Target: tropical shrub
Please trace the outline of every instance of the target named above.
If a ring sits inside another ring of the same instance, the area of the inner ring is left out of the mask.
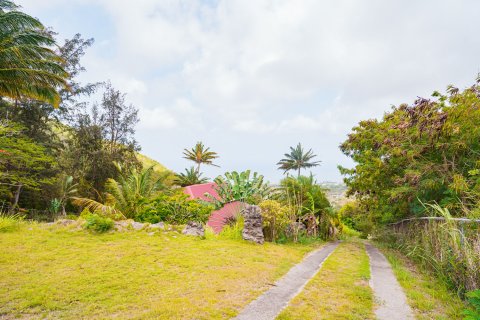
[[[283,206],[281,203],[275,200],[263,200],[259,205],[263,219],[264,234],[267,241],[276,241],[281,233],[283,233],[285,228],[291,222],[289,214],[288,207]]]
[[[239,173],[235,171],[231,172],[226,172],[223,176],[219,176],[213,180],[216,184],[215,188],[220,198],[220,200],[210,196],[211,201],[215,204],[216,208],[221,208],[227,203],[234,201],[243,201],[252,204],[257,204],[263,200],[268,198],[271,192],[271,188],[263,180],[264,177],[256,172],[254,172],[252,176],[250,170],[246,170],[246,171]]]
[[[228,223],[226,224],[219,234],[218,237],[222,239],[237,240],[243,240],[242,233],[244,225],[244,220],[242,216],[237,216]]]
[[[312,175],[308,176],[302,176],[296,177],[288,176],[280,182],[280,186],[273,195],[274,198],[287,208],[288,215],[290,222],[288,229],[287,236],[291,235],[296,243],[302,229],[302,224],[306,226],[305,236],[316,237],[321,237],[324,239],[335,238],[338,233],[341,224],[338,218],[337,213],[331,206],[326,196],[325,191],[315,180]]]
[[[362,236],[366,237],[373,232],[374,226],[371,220],[370,221],[370,217],[360,205],[357,201],[350,201],[341,207],[338,212],[338,215],[342,223],[349,228],[361,232]]]
[[[324,210],[331,206],[322,187],[316,182],[312,175],[309,176],[300,176],[296,178],[290,176],[282,180],[280,184],[280,192],[277,196],[281,201],[293,203],[297,204],[300,208],[300,213],[303,215],[311,213],[319,217]]]
[[[113,220],[107,217],[106,217],[93,213],[94,214],[89,214],[85,216],[85,221],[84,225],[83,225],[85,229],[96,232],[101,233],[107,232],[113,228],[114,224]]]
[[[202,177],[202,173],[201,172],[197,172],[195,168],[191,167],[190,169],[185,169],[185,173],[180,173],[176,174],[175,179],[175,183],[180,186],[184,187],[192,185],[205,183],[208,182],[208,178],[204,177]]]
[[[139,172],[134,167],[126,173],[123,172],[121,167],[117,163],[117,167],[121,174],[118,180],[108,178],[105,188],[107,192],[105,194],[105,199],[103,203],[91,199],[83,198],[73,198],[73,202],[80,206],[88,209],[92,212],[115,218],[136,218],[149,204],[150,199],[155,196],[158,191],[165,188],[163,180],[167,177],[168,173],[158,178],[154,178],[153,166]]]
[[[149,202],[144,211],[136,216],[136,220],[155,223],[162,221],[174,224],[184,224],[190,221],[195,221],[205,223],[213,210],[213,206],[196,200],[192,200],[180,190],[178,190],[171,195],[161,194]]]

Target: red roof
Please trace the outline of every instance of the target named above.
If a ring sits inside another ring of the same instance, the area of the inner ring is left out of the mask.
[[[240,213],[243,208],[244,204],[238,201],[234,201],[226,204],[220,209],[212,212],[207,223],[207,225],[213,229],[215,233],[219,233],[223,228],[230,218],[235,216]],[[204,195],[207,193],[211,195],[217,199],[221,199],[215,189],[216,183],[210,183],[200,184],[188,186],[183,189],[185,193],[190,196],[190,199],[201,199],[206,201],[210,201],[210,199]]]
[[[219,197],[217,193],[214,188],[216,184],[212,182],[211,183],[199,184],[188,186],[184,188],[184,192],[191,197],[189,198],[192,199],[200,199],[204,200],[209,201],[210,199],[204,195],[207,193],[211,195],[217,199],[219,199]]]
[[[226,204],[220,209],[212,212],[207,223],[208,226],[212,228],[215,233],[220,233],[224,226],[225,226],[229,219],[238,215],[244,207],[244,203],[238,201],[234,201]]]

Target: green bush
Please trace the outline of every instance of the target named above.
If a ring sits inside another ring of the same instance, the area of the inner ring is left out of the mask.
[[[89,214],[85,216],[84,215],[85,221],[84,228],[88,230],[100,233],[103,233],[108,231],[112,229],[114,225],[114,223],[112,219],[98,215],[99,214]]]
[[[152,223],[156,223],[162,221],[173,224],[184,224],[190,221],[195,221],[205,223],[214,209],[212,205],[209,205],[196,200],[190,200],[188,196],[181,191],[178,191],[171,195],[161,194],[149,203],[145,210],[136,217],[136,220]]]
[[[274,200],[263,200],[259,205],[262,214],[263,220],[263,230],[266,240],[274,242],[278,237],[282,233],[286,230],[285,229],[291,221],[289,216],[288,207],[281,205],[278,201]]]
[[[480,320],[480,290],[476,290],[466,294],[469,303],[471,307],[471,309],[469,310],[465,310],[463,313],[465,316],[464,320]]]

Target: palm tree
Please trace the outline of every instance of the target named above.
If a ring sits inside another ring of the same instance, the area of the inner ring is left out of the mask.
[[[197,164],[196,173],[199,174],[200,172],[200,165],[203,164],[219,167],[218,165],[213,164],[213,160],[218,158],[217,152],[210,151],[210,148],[205,148],[202,142],[198,142],[192,150],[184,149],[183,155],[185,159],[193,161]]]
[[[62,215],[66,218],[66,210],[65,208],[67,204],[67,201],[72,198],[76,195],[78,191],[77,188],[78,184],[74,184],[73,181],[73,177],[71,176],[66,176],[61,182],[61,191],[59,201],[60,206],[62,211]]]
[[[154,165],[140,172],[135,169],[130,170],[126,175],[118,164],[116,165],[120,172],[120,176],[118,181],[109,177],[105,185],[106,192],[105,196],[104,203],[98,202],[94,200],[85,198],[74,198],[73,203],[80,206],[88,209],[92,212],[98,212],[107,215],[119,216],[125,218],[134,218],[140,213],[151,198],[159,191],[165,188],[164,181],[169,174],[163,174],[159,179],[154,179]]]
[[[63,66],[64,61],[51,49],[55,44],[54,39],[43,26],[40,21],[24,13],[18,11],[19,7],[14,2],[6,0],[0,0],[0,96],[7,97],[18,100],[25,98],[34,99],[51,104],[57,108],[60,102],[59,88],[69,88],[66,81],[68,75]]]
[[[208,178],[204,177],[202,177],[202,173],[197,173],[197,172],[194,167],[189,168],[191,169],[185,169],[185,173],[181,172],[183,173],[176,174],[176,178],[175,180],[177,184],[183,187],[198,184],[200,184],[208,182]]]
[[[319,165],[321,161],[310,161],[316,156],[310,148],[305,154],[302,146],[299,142],[296,148],[290,147],[290,153],[285,154],[285,158],[280,160],[277,164],[279,166],[278,170],[284,170],[284,174],[285,173],[291,170],[297,170],[299,177],[301,169],[314,167]]]

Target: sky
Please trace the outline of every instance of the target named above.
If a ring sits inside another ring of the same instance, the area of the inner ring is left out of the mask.
[[[319,181],[342,181],[336,165],[351,167],[353,162],[341,153],[339,146],[354,126],[361,120],[380,117],[394,105],[413,102],[417,96],[429,97],[434,90],[444,91],[449,83],[461,88],[472,85],[480,69],[480,38],[477,31],[480,14],[480,1],[454,0],[376,0],[333,0],[329,1],[307,0],[161,0],[17,0],[25,12],[36,17],[59,34],[60,43],[79,32],[85,38],[95,38],[95,43],[87,52],[82,62],[88,71],[79,78],[86,82],[111,80],[113,87],[127,94],[127,101],[139,109],[140,119],[136,135],[144,153],[175,171],[182,171],[193,164],[182,158],[182,150],[201,141],[219,154],[218,164],[220,168],[204,167],[205,175],[212,178],[227,171],[251,169],[260,173],[273,183],[281,180],[283,172],[278,170],[276,164],[290,148],[300,142],[307,149],[312,149],[322,163],[311,171]]]

